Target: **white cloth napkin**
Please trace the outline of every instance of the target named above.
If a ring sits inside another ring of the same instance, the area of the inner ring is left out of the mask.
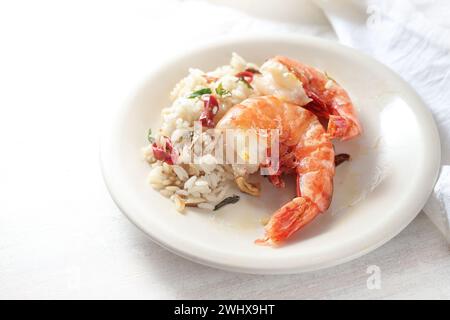
[[[450,88],[450,1],[366,0],[361,1],[347,0],[316,0],[315,3],[322,9],[332,25],[340,41],[345,44],[359,49],[369,54],[398,72],[421,96],[432,112],[440,133],[442,152],[441,172],[433,193],[423,210],[443,233],[448,241],[450,241]]]

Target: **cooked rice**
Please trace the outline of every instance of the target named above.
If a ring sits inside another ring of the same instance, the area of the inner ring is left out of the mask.
[[[234,105],[239,103],[248,98],[268,93],[261,88],[268,88],[275,94],[287,95],[288,90],[296,84],[290,75],[284,73],[282,67],[274,65],[262,65],[269,73],[273,72],[274,76],[268,75],[263,75],[260,80],[256,81],[253,88],[249,87],[244,81],[240,81],[235,75],[249,68],[260,69],[257,65],[247,62],[241,57],[233,53],[229,64],[208,72],[197,69],[190,69],[188,75],[177,84],[170,94],[172,104],[162,110],[162,122],[161,127],[154,137],[157,144],[163,146],[166,142],[164,136],[169,137],[175,150],[179,154],[177,164],[171,165],[155,159],[151,145],[142,149],[145,160],[151,164],[151,170],[148,177],[148,182],[164,196],[170,198],[175,204],[177,210],[181,212],[187,206],[194,206],[208,210],[213,210],[216,204],[228,196],[229,185],[237,175],[242,175],[242,167],[219,164],[214,155],[214,149],[218,138],[208,132],[202,132],[200,136],[189,136],[194,128],[194,122],[198,120],[204,108],[204,104],[201,99],[188,97],[194,92],[208,87],[214,94],[219,86],[231,94],[221,96],[215,95],[219,103],[219,107],[214,119],[219,119]],[[196,149],[197,144],[193,143],[198,139],[202,139],[201,150]],[[198,161],[193,165],[192,153],[196,156]],[[256,164],[250,169],[254,172],[259,168]],[[270,81],[280,81],[280,84],[271,84]],[[298,95],[291,98],[298,99]]]

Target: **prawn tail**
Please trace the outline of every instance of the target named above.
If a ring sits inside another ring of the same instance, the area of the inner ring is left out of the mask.
[[[321,212],[319,209],[311,200],[303,197],[297,197],[292,200],[276,211],[265,228],[266,233],[264,238],[256,240],[254,244],[276,246],[282,242],[295,232],[303,227],[313,220]]]

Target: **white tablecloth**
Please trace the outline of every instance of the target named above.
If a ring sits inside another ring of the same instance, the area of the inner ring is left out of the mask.
[[[111,200],[104,186],[99,169],[98,146],[104,122],[135,86],[158,62],[161,58],[208,39],[233,34],[245,27],[249,32],[269,32],[286,31],[311,33],[330,38],[335,37],[323,14],[305,1],[298,1],[299,10],[287,10],[291,15],[285,24],[279,22],[286,13],[286,8],[272,8],[270,16],[262,9],[256,10],[244,1],[230,3],[239,7],[240,12],[227,8],[211,7],[207,2],[151,1],[83,1],[71,2],[51,1],[15,1],[0,3],[0,144],[2,152],[0,157],[0,298],[280,298],[450,298],[450,256],[445,240],[425,216],[421,215],[397,237],[379,249],[355,261],[333,268],[307,274],[284,276],[260,276],[230,273],[198,265],[178,257],[155,245],[122,215]],[[370,265],[379,266],[381,273],[381,289],[371,289],[365,284],[369,276],[366,272]],[[299,24],[299,20],[314,23],[315,27]]]

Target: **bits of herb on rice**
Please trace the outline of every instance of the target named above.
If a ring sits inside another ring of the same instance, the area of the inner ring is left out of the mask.
[[[205,94],[211,94],[212,92],[210,88],[203,88],[193,92],[188,98],[191,99],[198,97],[200,97]]]
[[[215,90],[216,94],[223,98],[224,97],[226,97],[231,96],[231,92],[223,88],[223,87],[222,83],[219,83],[219,84]]]

